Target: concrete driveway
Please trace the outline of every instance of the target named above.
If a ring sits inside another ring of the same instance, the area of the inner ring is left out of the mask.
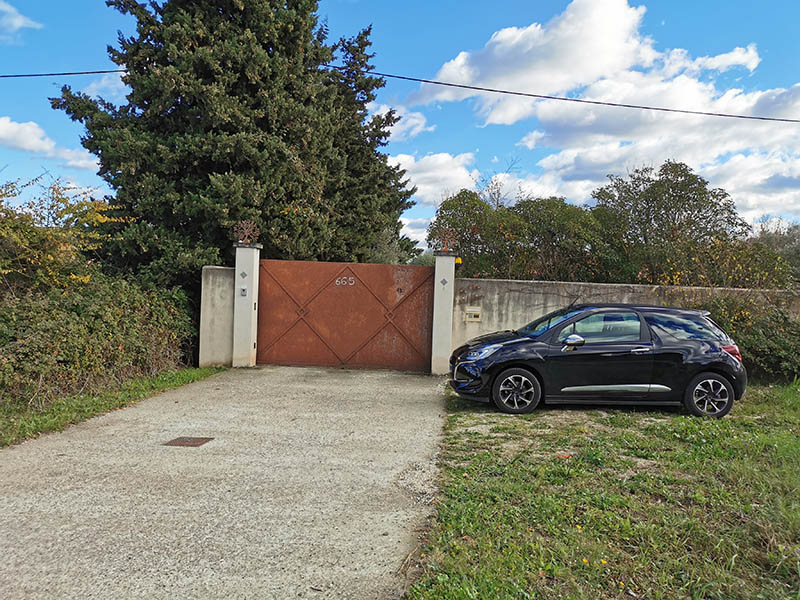
[[[68,429],[0,451],[0,598],[25,598],[392,598],[402,596],[405,580],[400,566],[415,547],[431,508],[435,484],[435,460],[443,418],[443,381],[438,378],[400,373],[278,367],[235,370],[160,395]],[[214,437],[201,447],[170,447],[162,444],[180,436]]]

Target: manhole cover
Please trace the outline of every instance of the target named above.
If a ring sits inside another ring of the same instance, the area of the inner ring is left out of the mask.
[[[216,438],[212,437],[179,437],[165,443],[164,445],[169,446],[174,446],[197,447],[202,445]]]

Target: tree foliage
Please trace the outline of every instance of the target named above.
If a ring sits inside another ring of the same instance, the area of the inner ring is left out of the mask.
[[[760,223],[756,236],[756,240],[781,256],[791,270],[795,280],[800,280],[800,223],[792,223],[781,220],[770,219],[769,221]]]
[[[411,190],[406,189],[403,171],[389,165],[380,150],[396,117],[393,113],[369,118],[366,107],[384,81],[361,73],[369,64],[369,30],[327,46],[325,27],[317,27],[316,0],[228,0],[221,2],[182,0],[144,3],[133,0],[108,0],[106,4],[137,19],[136,35],[118,38],[118,47],[108,47],[112,61],[127,70],[123,80],[131,89],[122,107],[65,88],[51,103],[87,127],[83,145],[99,158],[100,174],[115,192],[116,214],[129,221],[114,227],[115,241],[107,245],[107,258],[136,273],[149,283],[167,285],[196,279],[201,265],[217,263],[231,245],[235,225],[244,219],[258,224],[265,256],[277,258],[347,260],[367,260],[387,230],[399,237],[398,217],[410,204]],[[344,65],[340,72],[321,67],[338,57]]]
[[[688,271],[692,269],[690,262],[702,249],[719,242],[726,244],[743,239],[750,230],[749,226],[738,214],[730,196],[723,189],[710,189],[707,182],[682,163],[667,161],[657,171],[650,167],[637,168],[626,178],[610,175],[608,184],[592,192],[596,203],[592,210],[613,251],[609,256],[613,262],[605,267],[612,279],[654,282],[663,274],[668,260],[680,270]]]
[[[593,193],[596,203],[592,206],[578,206],[567,203],[563,198],[519,198],[511,205],[482,198],[477,192],[464,190],[442,202],[429,229],[428,242],[436,249],[448,247],[459,251],[464,261],[462,273],[466,276],[530,279],[736,287],[786,288],[793,283],[790,268],[773,249],[759,240],[747,237],[751,227],[737,214],[733,201],[723,189],[710,189],[707,182],[683,163],[667,162],[656,171],[648,166],[635,170],[626,178],[610,176],[610,182]]]
[[[46,184],[39,180],[23,183],[11,181],[0,186],[0,295],[14,294],[21,290],[42,290],[69,285],[71,281],[86,279],[89,265],[84,255],[98,250],[105,238],[98,228],[114,219],[108,216],[109,208],[104,202],[95,200],[67,185],[58,178]],[[33,187],[40,188],[30,201],[20,202],[19,197],[23,189]]]

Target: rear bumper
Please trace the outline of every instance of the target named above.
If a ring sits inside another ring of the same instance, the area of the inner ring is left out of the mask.
[[[748,378],[746,370],[742,365],[741,371],[737,372],[732,383],[734,388],[734,396],[736,401],[740,400],[743,396],[746,390],[748,382]]]

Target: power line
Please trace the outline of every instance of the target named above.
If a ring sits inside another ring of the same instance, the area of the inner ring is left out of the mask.
[[[386,73],[375,71],[362,71],[363,74],[386,78],[475,91],[531,98],[620,108],[624,108],[662,112],[750,120],[791,123],[800,123],[800,119],[795,119],[701,111],[633,104],[601,101],[531,93],[461,84]],[[50,73],[16,74],[0,75],[0,79],[46,77],[124,73],[126,69],[105,70],[74,72]],[[330,65],[324,66],[338,70],[345,70],[345,67]]]
[[[493,93],[540,99],[614,107],[665,112],[753,120],[794,123],[800,123],[800,119],[794,119],[758,116],[727,113],[721,113],[679,109],[622,103],[608,102],[530,93],[467,85],[412,77],[389,74],[373,71],[364,71],[365,74],[441,86]]]
[[[123,69],[118,69],[114,70],[99,70],[93,71],[71,72],[49,73],[6,74],[0,75],[0,79],[24,78],[51,77],[65,76],[88,75],[118,73],[123,73],[128,70]]]

